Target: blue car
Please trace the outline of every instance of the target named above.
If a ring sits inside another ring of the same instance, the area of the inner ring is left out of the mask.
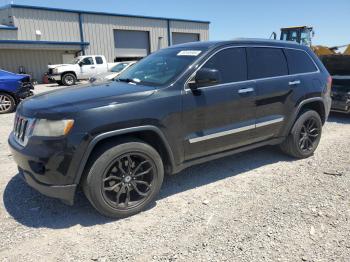
[[[13,112],[20,101],[25,98],[34,95],[32,91],[34,88],[30,80],[30,76],[28,75],[11,73],[0,69],[0,114],[8,113]]]

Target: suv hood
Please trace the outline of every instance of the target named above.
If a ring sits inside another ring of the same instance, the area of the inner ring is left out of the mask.
[[[63,113],[75,112],[87,109],[95,108],[126,103],[139,100],[147,97],[153,94],[156,90],[152,87],[118,82],[107,82],[94,85],[87,85],[76,87],[70,87],[41,94],[35,96],[22,102],[18,108],[18,112],[23,115],[29,117],[37,117],[52,114],[52,117],[60,117],[58,113]]]

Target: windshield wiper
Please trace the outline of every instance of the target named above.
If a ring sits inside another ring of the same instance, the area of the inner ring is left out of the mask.
[[[117,81],[129,83],[138,83],[133,80],[134,79],[126,78],[117,78]]]

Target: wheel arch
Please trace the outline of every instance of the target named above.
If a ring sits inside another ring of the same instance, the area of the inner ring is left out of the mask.
[[[296,121],[300,115],[302,113],[309,109],[316,111],[319,114],[322,121],[322,124],[326,124],[325,123],[327,119],[327,113],[324,101],[321,97],[314,97],[316,98],[312,98],[306,99],[299,103],[289,123],[289,124],[285,130],[284,136],[287,136],[291,131]]]
[[[77,79],[77,76],[75,72],[73,71],[66,71],[62,73],[61,72],[61,77],[62,79],[64,75],[69,74],[73,74]]]
[[[11,96],[15,99],[16,99],[16,97],[14,93],[6,90],[0,89],[0,93],[5,93]]]
[[[325,124],[327,116],[326,115],[326,108],[322,98],[316,98],[314,99],[306,100],[301,103],[298,108],[298,113],[296,118],[303,112],[309,109],[316,111],[319,114],[322,121],[322,124]]]
[[[156,149],[160,155],[162,159],[164,164],[165,172],[170,174],[173,172],[175,164],[172,150],[165,137],[162,131],[158,128],[154,126],[143,126],[139,127],[135,127],[112,131],[100,134],[95,137],[89,144],[82,159],[75,179],[75,183],[78,184],[80,183],[85,169],[88,164],[90,159],[97,150],[102,147],[106,144],[111,143],[115,143],[126,138],[135,138],[141,140],[150,145]]]
[[[0,93],[4,93],[10,96],[14,99],[15,103],[15,108],[16,108],[20,101],[20,100],[16,94],[12,92],[6,90],[0,89]]]

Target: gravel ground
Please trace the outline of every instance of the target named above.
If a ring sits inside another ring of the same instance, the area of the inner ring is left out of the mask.
[[[97,214],[84,197],[82,193],[78,193],[76,204],[72,207],[66,206],[58,201],[43,196],[30,188],[19,178],[7,144],[7,138],[11,129],[14,115],[0,115],[0,166],[1,170],[0,183],[0,191],[2,198],[0,205],[0,259],[6,261],[190,261],[350,261],[350,117],[339,114],[332,114],[324,129],[323,139],[315,155],[307,160],[294,160],[280,153],[276,148],[267,147],[199,165],[186,170],[178,175],[167,178],[157,202],[145,212],[129,218],[115,221],[104,218]],[[38,86],[37,92],[58,88],[51,85],[50,87]]]

